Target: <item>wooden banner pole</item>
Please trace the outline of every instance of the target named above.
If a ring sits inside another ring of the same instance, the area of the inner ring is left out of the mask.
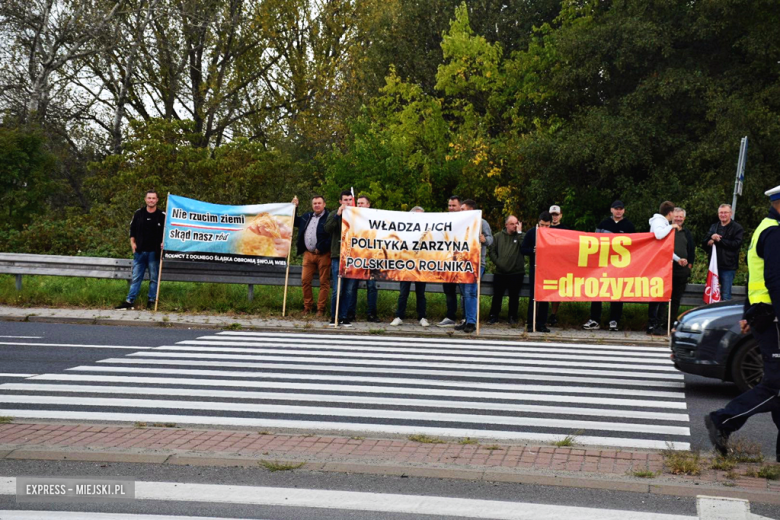
[[[481,267],[478,272],[477,285],[477,294],[476,307],[477,305],[476,314],[476,334],[479,335],[480,333],[480,308],[481,286]]]
[[[334,312],[334,327],[338,327],[339,312],[340,300],[340,295],[342,276],[338,276],[336,306]]]
[[[158,308],[160,290],[161,282],[161,276],[163,264],[164,248],[162,244],[161,244],[159,264],[157,286],[155,299],[155,303],[154,312],[157,312]],[[168,191],[166,199],[166,211],[169,206],[169,200],[170,194]],[[164,228],[163,245],[165,240],[165,234],[168,224],[168,220],[166,217],[166,226]]]
[[[288,251],[287,264],[285,278],[284,292],[283,301],[283,311],[282,316],[285,317],[286,313],[286,304],[288,293],[288,284],[290,268],[290,261],[292,245],[292,242],[290,242],[290,247]]]

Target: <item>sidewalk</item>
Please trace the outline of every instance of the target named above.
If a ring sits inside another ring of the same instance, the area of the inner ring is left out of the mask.
[[[232,466],[255,467],[260,471],[288,470],[390,475],[394,476],[476,480],[612,490],[678,496],[706,495],[745,499],[754,502],[780,504],[780,481],[745,476],[759,464],[739,464],[731,474],[710,468],[710,459],[703,458],[699,476],[672,476],[664,466],[664,454],[652,452],[509,444],[484,445],[461,442],[422,443],[406,439],[395,439],[287,434],[238,430],[218,430],[138,425],[134,427],[97,424],[20,423],[0,424],[0,460],[34,460],[108,462],[203,466]]]
[[[352,327],[333,328],[331,323],[320,319],[304,319],[297,316],[282,318],[258,318],[186,313],[170,313],[143,311],[124,311],[100,309],[73,309],[0,306],[0,320],[130,326],[154,326],[207,329],[224,329],[296,332],[332,332],[362,334],[411,335],[422,337],[476,337],[489,340],[520,340],[633,344],[641,344],[669,348],[668,337],[649,336],[642,332],[611,332],[604,330],[593,331],[553,328],[551,333],[526,333],[524,328],[514,328],[505,324],[481,325],[479,335],[468,335],[450,328],[439,328],[433,324],[427,328],[421,327],[416,320],[407,320],[403,325],[396,327],[390,325],[389,321],[380,323],[355,322]]]

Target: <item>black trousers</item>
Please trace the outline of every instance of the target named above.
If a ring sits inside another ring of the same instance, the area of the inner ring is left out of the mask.
[[[776,448],[778,454],[780,454],[780,325],[776,320],[770,323],[766,329],[759,331],[759,327],[751,325],[752,334],[758,341],[764,364],[764,374],[760,383],[752,389],[729,402],[725,407],[710,414],[713,422],[718,428],[730,433],[738,430],[745,424],[749,417],[759,413],[770,413],[773,421],[779,431]]]
[[[518,315],[519,297],[524,276],[524,272],[520,274],[493,274],[493,294],[490,312],[490,318],[497,318],[501,312],[503,297],[505,293],[508,293],[508,317],[517,319]]]
[[[457,292],[458,284],[452,283],[444,283],[442,285],[446,300],[446,317],[454,321],[456,320],[457,310]]]
[[[527,316],[527,328],[533,328],[534,302],[535,302],[534,293],[535,272],[531,271],[529,275],[530,281],[530,288],[531,296],[529,300]],[[538,329],[547,325],[549,302],[540,302],[537,304],[536,321],[536,328]]]
[[[671,309],[671,317],[672,325],[676,321],[681,303],[690,275],[690,269],[686,267],[676,266],[673,271],[672,282]],[[648,327],[652,327],[665,326],[667,316],[666,309],[666,303],[660,302],[654,302],[649,304],[648,309]]]
[[[620,322],[623,311],[623,302],[610,302],[610,321]],[[603,306],[601,301],[591,302],[590,319],[599,323],[601,322],[601,318]]]

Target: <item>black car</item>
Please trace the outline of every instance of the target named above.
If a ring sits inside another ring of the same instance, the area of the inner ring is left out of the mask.
[[[739,322],[743,314],[744,300],[735,300],[708,305],[690,310],[682,314],[673,329],[671,339],[672,359],[677,369],[682,372],[734,382],[743,393],[759,383],[763,375],[763,362],[757,342],[751,334],[741,334]]]

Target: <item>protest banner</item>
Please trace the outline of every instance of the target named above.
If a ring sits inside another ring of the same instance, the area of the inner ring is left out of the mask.
[[[346,207],[342,216],[342,234],[340,264],[340,275],[348,278],[443,283],[478,283],[480,269],[480,256],[481,210],[444,213],[417,213],[390,211],[356,207]]]
[[[169,194],[166,209],[166,220],[160,273],[163,260],[206,262],[257,267],[264,270],[275,269],[289,269],[289,259],[295,207],[292,203],[281,203],[234,206],[214,204]],[[285,282],[285,304],[288,283]]]
[[[607,233],[586,233],[574,231],[539,228],[537,232],[535,293],[537,301],[590,301],[653,302],[669,301],[671,297],[672,263],[674,244],[674,231],[660,241],[651,233],[617,234]]]

